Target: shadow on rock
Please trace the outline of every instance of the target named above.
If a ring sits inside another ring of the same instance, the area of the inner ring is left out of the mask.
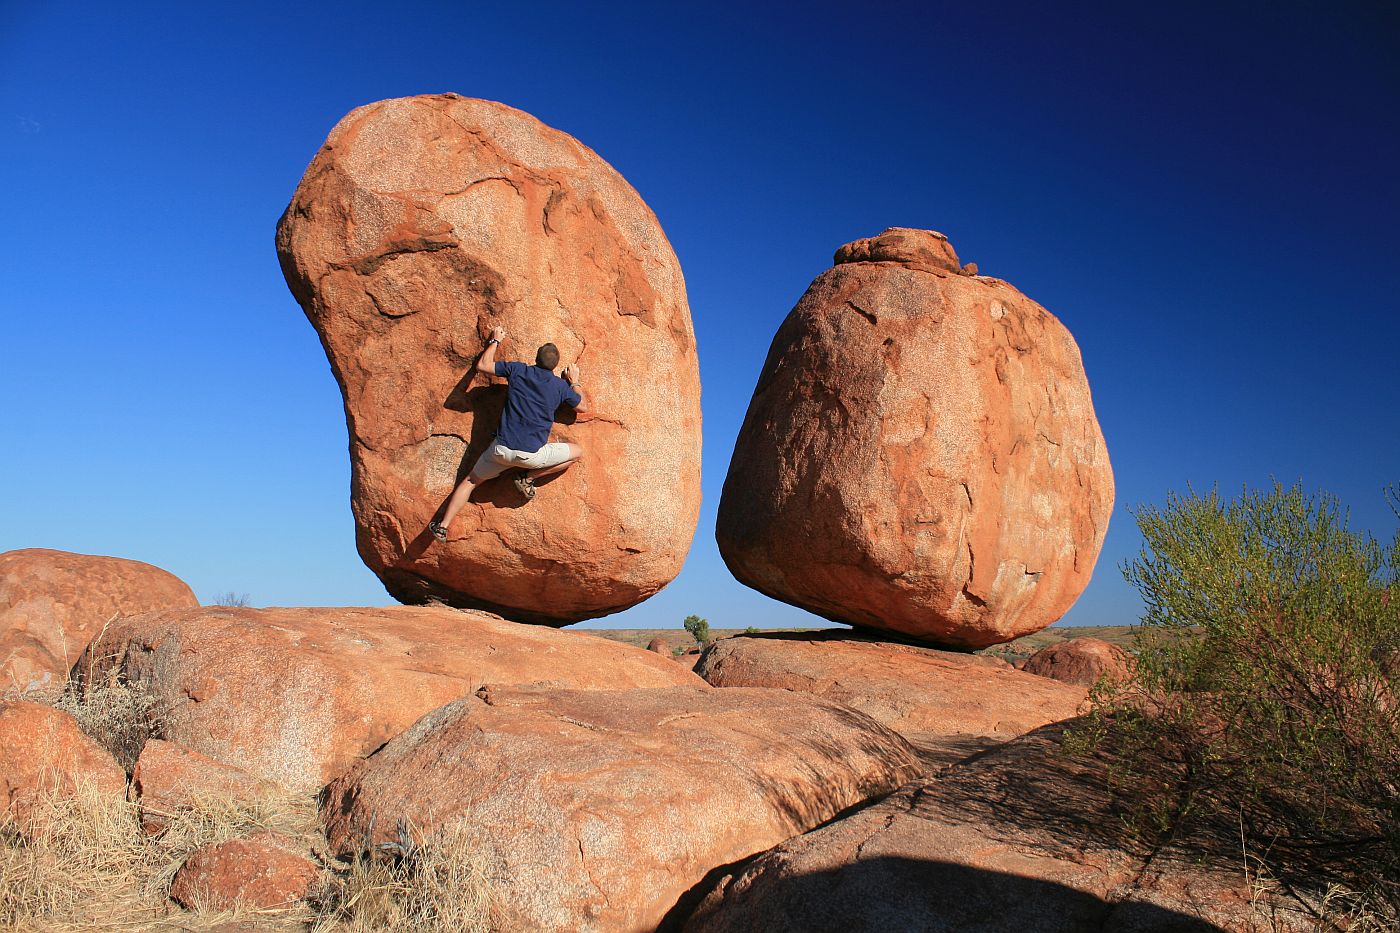
[[[1213,933],[1224,929],[1191,915],[1141,901],[1112,902],[1060,883],[941,861],[899,857],[873,857],[830,870],[792,876],[770,871],[749,879],[742,875],[725,877],[687,921],[669,917],[670,928],[692,933],[723,933],[756,930],[799,933],[886,933],[893,930],[921,933],[1074,933],[1090,930],[1106,933]]]

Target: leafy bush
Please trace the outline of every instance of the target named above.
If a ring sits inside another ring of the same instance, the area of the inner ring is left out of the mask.
[[[744,634],[751,635],[760,634],[761,630],[754,626],[750,625],[745,628]]]
[[[703,645],[709,641],[709,625],[706,619],[693,614],[686,617],[683,623],[685,630],[692,635],[698,645]]]
[[[1336,498],[1276,486],[1224,502],[1217,493],[1169,496],[1165,508],[1144,507],[1135,514],[1145,546],[1123,572],[1145,601],[1146,612],[1138,632],[1138,680],[1124,687],[1095,690],[1094,711],[1075,739],[1092,745],[1111,741],[1123,763],[1115,785],[1138,795],[1127,802],[1130,822],[1144,833],[1182,834],[1212,827],[1246,847],[1268,872],[1298,890],[1327,893],[1329,910],[1363,911],[1388,923],[1400,918],[1400,537],[1388,547],[1349,527]]]

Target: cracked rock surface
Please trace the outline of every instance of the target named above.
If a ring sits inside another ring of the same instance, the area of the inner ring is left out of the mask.
[[[365,844],[397,843],[405,832],[419,843],[441,829],[463,824],[472,831],[494,903],[509,913],[501,928],[578,933],[653,930],[711,870],[763,851],[868,799],[885,794],[920,773],[913,751],[900,737],[859,712],[816,698],[780,690],[668,688],[601,691],[490,687],[431,713],[325,789],[321,812],[333,848],[347,852]]]
[[[310,165],[277,228],[277,248],[287,282],[322,341],[345,401],[352,471],[351,497],[360,555],[395,598],[408,603],[435,601],[498,612],[513,620],[561,625],[626,609],[656,592],[678,573],[695,530],[700,496],[700,388],[694,336],[680,264],[651,210],[615,170],[579,141],[503,104],[446,94],[381,101],[359,108],[340,121]],[[554,342],[564,363],[579,363],[589,412],[561,412],[552,438],[582,445],[584,461],[544,484],[528,505],[510,483],[515,471],[480,486],[443,545],[432,541],[425,525],[495,434],[505,391],[504,381],[471,373],[488,335],[499,324],[508,334],[497,359],[531,362],[540,344]]]
[[[1078,348],[1068,331],[1054,316],[1003,280],[970,274],[941,233],[894,228],[838,249],[835,266],[819,276],[783,322],[771,346],[735,448],[720,503],[716,535],[725,562],[740,581],[775,598],[838,621],[958,648],[985,647],[1037,631],[1061,618],[1086,586],[1103,542],[1113,501],[1113,477]]]
[[[584,690],[705,684],[690,671],[652,652],[586,634],[515,624],[484,613],[435,607],[206,609],[148,613],[119,620],[88,648],[79,669],[85,683],[121,678],[149,694],[160,712],[157,736],[295,791],[313,791],[437,707],[471,693],[485,683],[510,684],[545,683]]]

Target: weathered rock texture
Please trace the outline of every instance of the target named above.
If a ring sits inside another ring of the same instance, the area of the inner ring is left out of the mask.
[[[807,692],[857,709],[906,737],[930,766],[950,763],[1050,723],[1079,715],[1087,690],[1022,673],[999,659],[922,647],[873,641],[842,631],[815,633],[790,633],[735,637],[718,640],[705,651],[695,671],[716,687],[768,687]]]
[[[175,743],[151,738],[145,743],[133,770],[129,796],[140,804],[143,828],[149,833],[159,833],[178,812],[202,805],[219,805],[226,801],[251,803],[284,793],[278,785],[255,776],[238,767],[218,761]]]
[[[511,619],[560,625],[625,609],[655,593],[678,573],[695,530],[700,496],[700,392],[694,336],[680,266],[651,209],[614,169],[577,140],[503,104],[446,94],[383,101],[354,110],[339,123],[311,164],[278,227],[277,244],[287,282],[321,338],[345,400],[352,469],[352,500],[360,555],[397,599],[413,604],[430,600],[500,612]],[[554,434],[586,449],[584,462],[542,486],[537,500],[525,506],[507,477],[481,486],[445,544],[431,543],[425,526],[456,483],[492,439],[506,391],[503,381],[470,374],[490,329],[499,324],[508,333],[499,358],[532,361],[540,344],[555,342],[565,362],[579,362],[589,411]]]
[[[201,847],[191,854],[172,879],[170,897],[185,907],[211,911],[286,908],[309,895],[321,871],[312,859],[296,851],[291,840],[272,832],[260,832],[250,837],[234,839]]]
[[[206,609],[152,613],[120,619],[91,648],[91,673],[84,658],[83,674],[100,682],[119,675],[151,692],[160,711],[159,736],[298,792],[314,790],[433,709],[487,684],[543,683],[591,690],[705,684],[690,672],[649,651],[589,635],[515,624],[483,613],[434,607],[240,609],[212,607]]]
[[[777,846],[736,871],[718,878],[684,927],[686,933],[837,933],[882,933],[894,930],[922,933],[1077,933],[1088,930],[1116,933],[1295,930],[1312,929],[1292,903],[1252,890],[1226,840],[1183,838],[1153,850],[1132,841],[1110,799],[1105,762],[1071,758],[1059,749],[1055,727],[1049,727],[948,769],[938,780],[909,784],[882,802]]]
[[[783,691],[661,689],[610,692],[490,688],[430,714],[327,788],[321,813],[334,849],[354,850],[370,835],[373,842],[394,840],[400,820],[426,834],[464,823],[477,831],[497,902],[517,913],[504,928],[555,931],[652,931],[683,895],[713,869],[770,847],[856,804],[897,787],[919,771],[913,752],[903,740],[862,714],[818,699]]]
[[[0,702],[0,806],[0,820],[8,813],[23,832],[33,830],[43,811],[40,802],[45,795],[62,797],[88,792],[121,800],[126,788],[126,774],[109,753],[84,733],[70,714],[45,705],[21,701]]]
[[[169,572],[138,561],[44,549],[21,549],[0,554],[0,689],[59,688],[71,667],[93,636],[114,617],[157,609],[199,606],[198,600],[187,585]]]
[[[739,580],[768,595],[838,621],[957,647],[984,647],[1039,630],[1063,616],[1088,582],[1109,522],[1114,483],[1078,349],[1058,319],[1000,279],[962,274],[951,246],[939,233],[897,228],[839,249],[834,267],[818,277],[780,327],[763,368],[731,461],[718,513],[717,538],[724,559]]]
[[[1028,673],[1072,684],[1092,686],[1102,678],[1117,684],[1131,678],[1136,660],[1123,649],[1100,639],[1089,637],[1079,637],[1044,648],[1027,658],[1020,669]]]

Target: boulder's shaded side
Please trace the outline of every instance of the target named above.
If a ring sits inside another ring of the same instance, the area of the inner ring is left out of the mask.
[[[1120,684],[1132,676],[1136,660],[1125,650],[1108,642],[1093,637],[1080,637],[1045,647],[1028,658],[1020,669],[1028,673],[1072,684],[1091,686],[1103,679]]]
[[[1113,499],[1112,474],[1077,345],[1057,318],[1002,280],[959,273],[952,247],[940,233],[896,228],[838,250],[835,266],[816,279],[776,333],[736,445],[718,512],[717,539],[724,559],[738,580],[766,594],[831,619],[956,647],[984,647],[1039,630],[1061,617],[1088,583],[1106,531]]]
[[[153,613],[121,619],[91,646],[91,676],[99,681],[119,675],[153,694],[162,737],[295,791],[313,791],[433,709],[489,683],[537,683],[591,689],[705,684],[689,671],[643,649],[579,633],[516,624],[482,613],[434,607],[239,609],[212,607],[206,609]]]
[[[714,868],[757,853],[860,802],[892,790],[919,772],[913,752],[901,738],[862,714],[815,698],[772,690],[647,689],[609,692],[485,687],[479,694],[434,711],[327,788],[321,813],[333,848],[345,853],[369,843],[395,842],[401,825],[429,838],[437,828],[465,825],[476,833],[497,903],[516,913],[508,928],[545,931],[652,931],[680,898]]]
[[[381,101],[356,109],[339,122],[310,165],[277,229],[277,247],[287,282],[321,339],[344,397],[352,468],[351,500],[360,554],[394,597],[409,604],[433,600],[499,612],[515,620],[561,625],[626,609],[653,594],[679,573],[698,518],[701,438],[700,392],[695,340],[680,266],[652,211],[614,169],[579,141],[503,104],[446,94]],[[430,541],[425,525],[495,434],[505,393],[504,381],[473,374],[473,365],[497,324],[508,332],[498,359],[532,362],[540,344],[556,343],[565,363],[579,363],[589,411],[556,428],[554,438],[583,446],[584,461],[541,486],[537,499],[526,505],[507,476],[480,487],[444,545]]]
[[[87,791],[119,801],[126,791],[126,774],[109,753],[83,732],[72,715],[45,705],[22,701],[0,701],[0,820],[10,815],[23,833],[37,829],[36,820],[43,819],[42,799],[47,795],[62,798]]]
[[[21,549],[0,554],[0,689],[22,690],[61,686],[71,666],[97,632],[115,617],[157,609],[195,607],[200,604],[189,586],[175,576],[149,564],[121,558],[86,555],[47,549]]]
[[[1075,933],[1086,930],[1120,933],[1294,930],[1310,929],[1292,904],[1252,890],[1227,845],[1215,850],[1202,841],[1182,840],[1154,851],[1133,842],[1111,804],[1105,763],[1071,758],[1060,750],[1056,727],[1048,727],[950,768],[937,780],[910,784],[879,803],[786,842],[714,882],[684,927],[686,933],[882,933],[893,930],[927,933]]]
[[[1087,690],[1025,674],[994,658],[865,639],[844,631],[816,633],[790,633],[731,637],[713,643],[703,655],[695,671],[716,687],[768,687],[800,691],[855,708],[905,736],[930,766],[947,764],[1047,724],[1079,715]]]

